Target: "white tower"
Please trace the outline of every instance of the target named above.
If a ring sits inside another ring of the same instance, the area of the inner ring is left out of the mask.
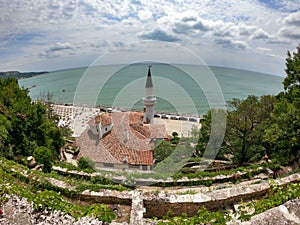
[[[153,95],[153,85],[150,68],[152,67],[150,65],[148,68],[148,73],[145,88],[145,95],[147,96],[142,99],[144,106],[144,114],[143,123],[146,124],[154,124],[154,107],[156,103],[156,99]]]

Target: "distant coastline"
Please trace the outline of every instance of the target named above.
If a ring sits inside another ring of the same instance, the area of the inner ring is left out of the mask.
[[[99,67],[97,66],[83,66],[81,67],[68,68],[56,69],[58,70],[31,72],[26,72],[12,71],[8,71],[0,72],[0,78],[3,78],[14,77],[18,79],[23,79],[41,75],[45,75],[51,73],[67,71],[70,71],[78,69],[84,69],[86,70],[93,67]],[[251,73],[255,73],[265,75],[273,76],[282,78],[284,76],[277,74],[265,73],[263,72],[246,69],[230,67],[227,67],[215,65],[209,65],[208,67],[214,72],[215,70],[226,69],[232,69],[238,71],[242,71],[240,72],[246,71]],[[128,66],[124,64],[123,67]],[[116,64],[111,64],[114,65]],[[120,66],[122,65],[117,65]]]
[[[4,79],[7,78],[13,77],[19,79],[29,78],[32,77],[45,74],[46,74],[50,73],[46,71],[34,72],[27,72],[11,71],[7,71],[3,72],[0,72],[0,78]]]

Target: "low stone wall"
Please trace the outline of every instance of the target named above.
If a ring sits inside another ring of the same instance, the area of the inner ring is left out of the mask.
[[[125,191],[121,192],[112,190],[103,190],[100,192],[91,192],[88,190],[83,191],[79,199],[93,203],[97,203],[114,204],[127,205],[131,205],[132,203],[132,199],[133,191]]]
[[[287,202],[277,207],[268,210],[260,214],[253,216],[250,220],[246,222],[242,222],[238,220],[234,220],[227,223],[227,225],[271,225],[269,224],[275,225],[292,224],[297,225],[295,224],[300,224],[300,199],[295,199]]]
[[[204,193],[190,194],[181,195],[162,193],[156,195],[152,193],[145,193],[143,203],[144,201],[144,207],[146,210],[143,217],[149,218],[156,217],[161,218],[166,215],[167,215],[168,211],[172,211],[174,215],[179,216],[185,213],[189,216],[197,214],[198,210],[203,206],[210,210],[220,210],[239,202],[248,200],[261,198],[263,196],[268,192],[270,187],[269,183],[266,182],[264,183],[248,185],[235,185],[234,187],[222,189]],[[279,185],[285,185],[292,182],[300,182],[300,172],[274,181]]]
[[[198,210],[203,206],[210,210],[217,210],[224,209],[242,201],[244,201],[261,198],[263,196],[269,191],[270,186],[268,182],[249,185],[249,183],[233,185],[233,187],[210,191],[202,192],[200,191],[196,194],[184,194],[169,193],[161,191],[157,192],[147,192],[143,191],[138,195],[139,199],[139,209],[133,207],[137,190],[120,192],[119,191],[103,190],[100,192],[90,192],[87,190],[82,193],[81,198],[86,201],[92,202],[112,204],[132,205],[132,212],[138,215],[142,213],[144,218],[150,218],[154,217],[161,218],[166,215],[167,215],[170,210],[175,215],[179,216],[185,213],[189,216],[197,214]],[[300,172],[274,181],[279,185],[285,185],[292,182],[300,182]]]
[[[145,218],[150,218],[154,217],[161,218],[166,215],[170,210],[175,215],[179,216],[185,213],[189,216],[197,214],[198,210],[203,206],[210,210],[217,210],[224,209],[242,201],[253,199],[257,199],[265,195],[269,190],[270,186],[268,182],[250,185],[241,183],[229,188],[225,188],[217,190],[201,192],[200,187],[198,193],[194,194],[177,194],[173,193],[171,194],[161,191],[157,193],[148,192],[144,192],[139,195],[143,205],[143,209],[131,209],[134,211],[142,211]],[[95,203],[117,204],[124,205],[133,205],[134,200],[133,198],[135,191],[126,191],[122,192],[110,190],[103,190],[100,192],[91,192],[87,190],[81,194],[81,199]],[[300,177],[300,173],[297,173],[274,181],[279,185],[285,185],[292,182],[299,182]],[[69,173],[84,176],[95,176],[101,174],[91,174],[74,171],[70,171],[60,168],[54,168],[61,173]],[[213,178],[221,181],[227,180],[234,175],[220,175]],[[195,179],[191,180],[185,179],[180,179],[179,183],[192,182],[201,179]],[[238,175],[241,176],[246,172],[242,172]],[[174,182],[173,180],[166,182]]]
[[[198,210],[203,206],[212,211],[217,210],[224,209],[229,206],[235,203],[241,202],[243,200],[254,199],[259,198],[263,196],[267,193],[269,189],[269,183],[263,183],[265,184],[260,184],[248,186],[240,186],[238,185],[232,188],[217,190],[205,193],[192,194],[180,195],[173,195],[162,197],[153,195],[148,197],[144,197],[144,206],[146,210],[144,217],[149,218],[156,217],[161,218],[166,215],[171,210],[174,215],[179,216],[185,213],[190,216],[197,214]]]
[[[236,174],[240,178],[246,178],[248,173],[250,172],[250,173],[254,171],[255,170],[251,170],[247,171],[238,172],[235,174],[221,175],[217,175],[213,177],[196,178],[192,178],[190,179],[186,177],[185,177],[178,179],[174,179],[169,177],[166,179],[144,179],[142,178],[134,180],[136,185],[145,186],[149,186],[155,184],[159,186],[184,186],[199,185],[199,183],[207,181],[211,181],[214,183],[222,183],[230,181]],[[97,172],[93,173],[87,173],[82,171],[68,170],[68,169],[55,166],[53,166],[52,169],[59,173],[64,174],[70,174],[85,177],[102,176],[102,174]],[[126,179],[126,177],[122,176],[116,176],[111,178],[114,182],[119,183],[123,183]],[[268,172],[267,169],[263,168],[264,167],[260,167],[256,170],[261,173]]]

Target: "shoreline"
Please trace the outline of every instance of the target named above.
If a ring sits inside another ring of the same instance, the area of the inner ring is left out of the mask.
[[[139,112],[143,110],[131,108],[117,107],[101,105],[92,106],[87,104],[83,104],[63,103],[59,103],[53,102],[55,103],[51,103],[51,105],[59,106],[72,107],[95,109],[99,109],[102,112],[109,112],[107,113],[116,112]],[[206,114],[194,114],[173,112],[165,111],[155,111],[155,114],[158,115],[163,115],[178,116],[193,117],[201,119],[204,119],[204,115]]]
[[[126,109],[106,107],[102,106],[96,107],[92,107],[84,105],[62,104],[51,104],[51,107],[54,113],[59,116],[58,126],[66,126],[70,128],[73,132],[73,137],[78,137],[83,131],[89,127],[88,122],[96,116],[101,113],[126,112],[137,112],[137,111]],[[195,128],[200,129],[202,117],[187,116],[167,113],[168,114],[163,114],[156,113],[154,119],[156,124],[161,124],[165,125],[168,135],[172,135],[172,132],[176,131],[181,137],[187,137],[191,136],[191,130]],[[165,115],[165,117],[161,116]]]

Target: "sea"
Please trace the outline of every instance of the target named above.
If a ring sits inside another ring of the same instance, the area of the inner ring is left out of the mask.
[[[260,96],[265,95],[275,95],[284,90],[282,84],[284,77],[244,70],[222,67],[198,65],[172,65],[160,63],[138,63],[127,65],[105,65],[56,71],[41,75],[29,78],[19,79],[19,87],[28,88],[30,96],[32,100],[50,100],[58,104],[70,104],[87,106],[92,107],[101,106],[110,107],[118,109],[139,110],[143,110],[142,100],[145,95],[145,84],[148,73],[149,67],[153,81],[153,95],[157,98],[155,108],[156,112],[203,115],[211,108],[222,108],[226,107],[226,102],[234,98],[243,99],[250,95]]]

